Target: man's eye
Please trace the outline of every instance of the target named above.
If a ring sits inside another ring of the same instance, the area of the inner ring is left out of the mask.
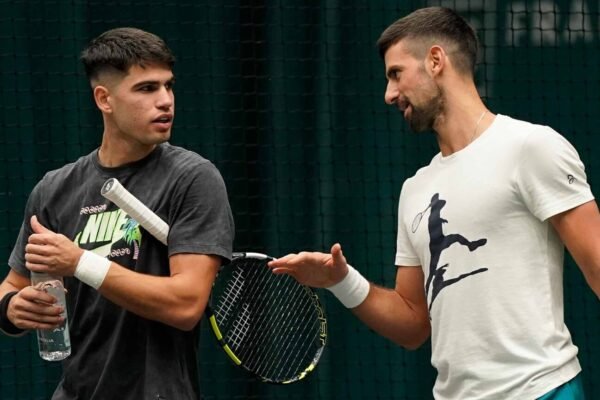
[[[388,73],[388,80],[398,81],[399,80],[401,75],[401,71],[399,70],[393,70]]]
[[[143,86],[138,89],[141,91],[146,92],[150,92],[154,90],[154,86],[148,85],[144,86]]]

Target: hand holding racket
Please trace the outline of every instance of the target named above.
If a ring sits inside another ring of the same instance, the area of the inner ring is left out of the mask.
[[[221,269],[214,283],[206,313],[212,330],[222,348],[234,363],[253,373],[264,382],[286,384],[301,380],[316,367],[326,343],[327,331],[325,314],[316,293],[308,287],[299,284],[290,276],[272,274],[266,264],[274,258],[258,253],[234,253],[232,262]],[[123,187],[114,177],[105,182],[101,193],[133,218],[152,235],[166,245],[169,226]]]

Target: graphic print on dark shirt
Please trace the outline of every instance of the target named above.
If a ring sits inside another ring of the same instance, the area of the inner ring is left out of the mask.
[[[80,213],[83,217],[85,224],[83,228],[76,234],[74,241],[80,248],[91,251],[99,256],[107,258],[129,268],[134,269],[138,259],[142,238],[142,233],[138,222],[130,216],[120,209],[108,211],[106,207],[84,207]]]
[[[456,283],[469,276],[483,272],[488,270],[488,268],[479,268],[467,273],[450,278],[444,277],[449,267],[448,263],[438,267],[438,265],[442,252],[455,243],[465,246],[472,252],[487,243],[487,239],[483,238],[474,241],[470,241],[458,233],[446,235],[443,232],[443,224],[449,222],[441,217],[441,210],[446,205],[446,201],[440,198],[438,192],[432,196],[431,201],[428,207],[431,210],[428,221],[428,228],[430,239],[429,246],[431,257],[429,268],[429,273],[425,288],[426,297],[431,292],[429,303],[430,312],[434,301],[442,290]]]

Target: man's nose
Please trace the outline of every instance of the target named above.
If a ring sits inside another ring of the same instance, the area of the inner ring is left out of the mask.
[[[174,101],[174,96],[173,91],[165,87],[162,87],[160,91],[158,100],[157,101],[157,107],[163,109],[167,109],[171,107],[173,105]]]
[[[386,104],[391,105],[395,103],[396,103],[397,99],[398,99],[399,93],[396,83],[390,80],[387,84],[385,93],[384,97]]]

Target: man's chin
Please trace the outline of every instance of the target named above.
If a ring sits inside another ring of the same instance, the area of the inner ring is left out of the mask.
[[[412,121],[408,121],[411,131],[415,133],[420,133],[428,131],[432,128],[426,124],[421,124],[415,123]]]
[[[171,135],[171,131],[169,129],[168,131],[155,133],[151,139],[149,144],[153,144],[156,145],[161,144],[166,142],[170,139]]]
[[[433,125],[435,121],[435,117],[427,117],[421,113],[417,113],[413,112],[406,118],[406,122],[407,122],[412,132],[416,133],[420,133],[430,131],[433,129]]]

